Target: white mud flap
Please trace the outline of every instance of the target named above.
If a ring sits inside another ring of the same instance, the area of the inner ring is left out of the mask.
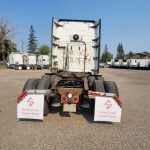
[[[121,122],[121,120],[122,104],[120,100],[115,94],[111,93],[106,93],[94,92],[90,91],[89,94],[90,97],[95,99],[95,104],[94,117],[94,121],[98,121],[113,122]]]
[[[95,102],[95,108],[94,117],[94,121],[101,121],[116,122],[120,122],[121,120],[121,113],[122,109],[114,99],[113,97],[96,97]]]
[[[43,116],[44,100],[44,94],[28,94],[26,91],[22,93],[19,97],[17,103],[17,118],[22,119],[36,119],[43,120]]]

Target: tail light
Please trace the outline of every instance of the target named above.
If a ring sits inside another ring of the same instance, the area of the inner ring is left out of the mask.
[[[62,102],[66,102],[67,101],[67,97],[63,96],[62,97]]]
[[[78,97],[74,97],[73,96],[72,101],[76,102],[80,99]]]

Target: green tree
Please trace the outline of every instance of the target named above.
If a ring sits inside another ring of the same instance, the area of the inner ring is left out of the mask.
[[[31,53],[36,53],[38,48],[37,45],[37,41],[35,36],[35,32],[33,27],[31,24],[30,31],[28,42],[28,52]]]
[[[5,64],[9,54],[10,53],[13,51],[16,51],[16,47],[15,43],[10,39],[16,34],[14,32],[15,30],[16,29],[8,26],[8,21],[4,21],[3,19],[0,19],[0,59],[3,63],[4,64]]]
[[[112,59],[113,57],[113,56],[108,50],[107,45],[106,43],[104,50],[104,51],[101,58],[102,62],[105,62],[106,64],[107,61]]]
[[[127,54],[129,59],[130,58],[134,55],[134,54],[135,53],[131,51]]]
[[[119,43],[117,49],[117,54],[116,58],[119,59],[124,59],[124,51],[122,43]]]
[[[50,49],[49,46],[44,44],[45,45],[41,45],[39,49],[40,54],[44,55],[48,55],[50,53]]]

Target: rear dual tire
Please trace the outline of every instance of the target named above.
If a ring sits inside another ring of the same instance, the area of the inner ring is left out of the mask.
[[[31,89],[49,89],[51,80],[51,76],[49,75],[43,75],[41,79],[28,79],[26,82],[24,86],[23,91]],[[47,96],[44,96],[44,116],[48,115],[49,111],[49,104]]]
[[[104,85],[106,93],[114,93],[118,98],[119,96],[119,91],[117,86],[115,82],[113,81],[104,81]]]
[[[105,92],[108,93],[112,93],[116,95],[118,97],[119,97],[119,93],[116,83],[113,81],[104,81],[103,77],[99,77],[99,79],[97,80],[93,80],[93,84],[92,87],[94,88],[91,88],[95,91],[105,93]],[[95,100],[93,100],[95,99],[91,100],[90,106],[91,108],[92,114],[94,114],[95,108]]]
[[[39,82],[37,86],[37,89],[49,89],[51,76],[47,75],[43,75]],[[49,104],[47,96],[44,96],[44,116],[47,116],[50,110],[49,108]]]
[[[31,89],[36,89],[39,81],[41,79],[36,79],[32,78],[34,79],[28,79],[25,84],[23,88],[23,91]]]

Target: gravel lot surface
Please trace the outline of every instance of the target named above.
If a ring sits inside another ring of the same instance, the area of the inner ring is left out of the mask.
[[[40,78],[46,70],[39,70],[35,71],[31,70],[27,71],[28,70],[19,71],[8,69],[4,70],[0,69],[0,150],[4,149],[13,150],[29,150],[33,149],[38,150],[54,150],[52,149],[61,150],[107,150],[150,150],[150,71],[138,70],[121,70],[105,68],[101,69],[101,73],[105,78],[107,80],[115,80],[119,88],[120,96],[121,101],[122,99],[123,105],[122,119],[121,123],[105,124],[107,123],[94,123],[92,116],[88,110],[82,111],[82,114],[71,114],[70,117],[64,116],[59,113],[51,114],[44,118],[44,122],[32,121],[19,121],[16,117],[16,98],[20,95],[23,86],[25,82],[28,78],[33,78],[35,77]]]

